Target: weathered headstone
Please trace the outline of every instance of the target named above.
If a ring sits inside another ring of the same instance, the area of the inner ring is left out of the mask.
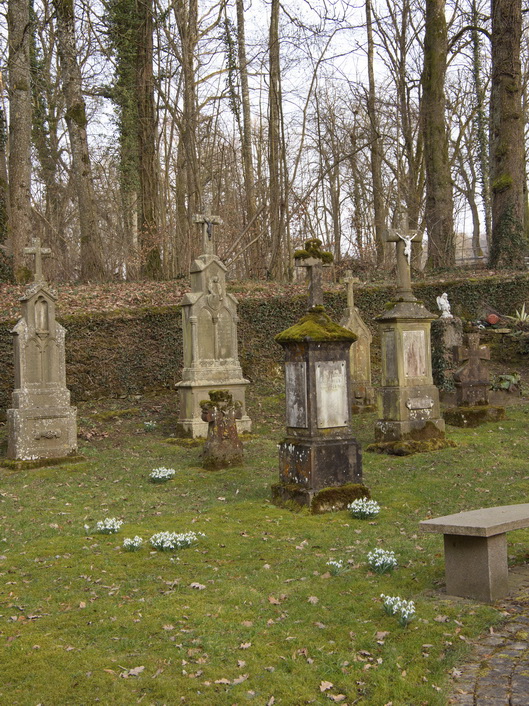
[[[446,421],[454,426],[467,427],[475,427],[486,422],[499,421],[505,418],[505,411],[503,407],[489,405],[490,376],[486,361],[490,360],[490,349],[485,345],[480,345],[480,337],[478,332],[465,335],[465,345],[455,348],[455,355],[460,364],[453,374],[456,391],[456,407],[445,410],[443,415]]]
[[[28,286],[22,299],[22,316],[12,331],[14,337],[15,387],[12,398],[12,408],[7,410],[8,444],[8,459],[31,460],[68,457],[77,450],[76,408],[70,405],[70,393],[66,386],[65,369],[65,329],[55,320],[55,305],[56,297],[42,276],[42,257],[51,253],[50,249],[41,247],[39,238],[34,238],[32,248],[26,248],[25,253],[35,255],[35,273],[33,283]]]
[[[461,319],[455,316],[445,317],[441,316],[432,322],[431,327],[432,355],[432,367],[433,381],[440,391],[442,403],[450,395],[452,395],[455,388],[453,375],[457,366],[457,354],[453,353],[463,344],[463,323]]]
[[[368,449],[392,453],[403,453],[429,450],[448,445],[445,439],[445,425],[440,413],[439,394],[432,379],[430,324],[436,318],[414,297],[411,286],[411,244],[420,241],[420,234],[409,230],[404,216],[398,229],[389,232],[387,240],[396,243],[398,285],[396,300],[391,308],[377,318],[380,329],[382,361],[382,385],[379,392],[378,409],[378,419],[375,424],[375,443]]]
[[[363,320],[358,309],[354,304],[354,284],[360,281],[352,276],[352,272],[348,271],[343,281],[347,284],[347,309],[339,324],[356,334],[357,340],[352,343],[350,350],[350,364],[352,409],[353,413],[374,410],[374,390],[371,383],[371,363],[370,350],[372,335],[370,330]]]
[[[293,501],[310,507],[313,512],[345,508],[353,499],[369,494],[362,484],[361,448],[352,435],[350,401],[349,347],[357,336],[347,329],[333,322],[324,311],[321,284],[322,260],[313,241],[308,241],[312,244],[310,254],[296,259],[296,265],[309,268],[309,308],[307,314],[291,327],[276,336],[276,340],[285,350],[286,413],[286,437],[279,445],[279,467],[280,481],[271,488],[275,502]]]
[[[237,302],[234,296],[227,292],[225,279],[226,267],[214,252],[213,226],[222,223],[218,217],[207,215],[195,216],[195,221],[201,228],[204,254],[195,260],[191,268],[191,292],[185,295],[182,302],[182,315],[184,362],[182,381],[177,384],[180,404],[179,432],[194,437],[207,437],[208,425],[202,418],[200,401],[206,399],[210,390],[228,390],[241,408],[241,417],[237,424],[239,432],[251,430],[251,419],[246,415],[245,398],[245,389],[249,382],[243,378],[242,371],[238,358],[237,331]]]
[[[233,403],[232,394],[225,390],[216,390],[209,393],[210,400],[201,401],[202,420],[208,424],[208,436],[201,455],[202,466],[209,470],[214,470],[239,465],[243,462],[244,453],[242,443],[238,436],[237,427],[237,421],[242,415],[240,403]]]

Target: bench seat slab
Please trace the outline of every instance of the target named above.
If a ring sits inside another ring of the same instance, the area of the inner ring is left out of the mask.
[[[506,534],[502,533],[487,537],[467,536],[456,534],[444,534],[446,592],[450,595],[470,598],[484,602],[492,602],[508,593],[508,571]]]

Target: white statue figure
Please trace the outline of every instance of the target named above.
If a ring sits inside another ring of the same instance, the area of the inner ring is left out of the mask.
[[[410,262],[412,249],[412,241],[414,237],[414,234],[406,236],[401,235],[397,230],[398,237],[405,242],[404,253],[409,266]]]
[[[446,292],[436,298],[438,307],[441,312],[441,317],[446,319],[453,318],[450,309],[450,305],[447,294]]]

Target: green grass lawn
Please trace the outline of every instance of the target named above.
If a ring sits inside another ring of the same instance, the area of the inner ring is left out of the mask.
[[[321,704],[410,705],[445,704],[448,672],[467,652],[469,640],[504,618],[496,608],[468,601],[447,599],[443,593],[442,536],[419,533],[419,520],[466,509],[527,501],[529,488],[528,405],[509,408],[507,421],[473,430],[448,429],[458,448],[404,458],[364,454],[364,481],[383,508],[375,520],[355,520],[346,512],[315,516],[287,511],[270,504],[270,486],[278,479],[276,446],[282,435],[282,400],[277,391],[260,389],[252,392],[248,407],[257,432],[245,442],[245,466],[209,473],[200,468],[199,447],[184,448],[165,442],[175,420],[172,398],[85,404],[78,410],[84,463],[23,471],[0,470],[0,704],[56,706],[78,704]],[[155,552],[147,540],[161,530],[204,532],[195,546],[173,552]],[[416,618],[405,628],[383,611],[380,593],[416,601]],[[366,554],[376,546],[395,551],[399,565],[393,573],[380,576],[369,571]],[[508,534],[510,563],[523,563],[528,555],[529,531]],[[372,441],[374,414],[355,418],[355,432],[363,446]],[[119,534],[95,534],[95,524],[109,516],[124,521]],[[159,465],[176,469],[175,479],[163,484],[150,483],[147,475]],[[138,552],[124,551],[122,539],[139,535],[145,542]],[[328,561],[341,558],[346,568],[339,575],[330,575]],[[153,420],[158,425],[150,432],[143,423]]]

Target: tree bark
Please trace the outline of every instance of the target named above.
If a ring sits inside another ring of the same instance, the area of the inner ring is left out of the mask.
[[[31,30],[30,25],[29,4],[28,0],[8,0],[8,41],[9,49],[8,66],[10,111],[9,134],[9,237],[16,279],[20,281],[27,278],[28,273],[24,265],[24,257],[23,250],[31,236],[31,142],[32,108],[30,61],[30,42]]]
[[[143,276],[152,279],[162,279],[161,246],[157,215],[158,191],[158,170],[156,148],[156,136],[157,124],[154,97],[153,62],[153,11],[152,0],[137,0],[138,19],[136,87],[137,91],[138,117],[139,179],[140,184],[139,199],[139,234]]]
[[[426,176],[426,192],[425,215],[428,234],[428,263],[430,267],[449,267],[455,265],[455,246],[453,216],[453,196],[448,149],[448,142],[445,121],[445,93],[444,88],[447,57],[447,31],[444,0],[426,0],[424,52],[424,64],[422,76],[422,103],[421,110]]]
[[[80,233],[80,276],[82,281],[99,280],[103,277],[102,248],[92,175],[91,162],[88,148],[86,107],[82,91],[82,77],[77,57],[73,0],[52,0],[57,16],[57,35],[62,84],[65,101],[66,112],[65,116],[71,149],[72,169],[79,207]]]
[[[370,125],[370,133],[371,139],[370,154],[373,190],[373,203],[376,257],[378,266],[384,264],[386,248],[386,218],[387,218],[382,177],[382,141],[380,135],[376,106],[376,88],[374,74],[374,49],[371,0],[366,0],[365,4],[366,14],[367,44],[368,72],[368,85],[367,106]]]
[[[492,210],[492,238],[490,254],[490,266],[502,268],[525,268],[524,256],[527,252],[527,242],[524,230],[524,148],[520,53],[521,31],[521,0],[492,0],[492,70],[490,116],[490,143]]]

